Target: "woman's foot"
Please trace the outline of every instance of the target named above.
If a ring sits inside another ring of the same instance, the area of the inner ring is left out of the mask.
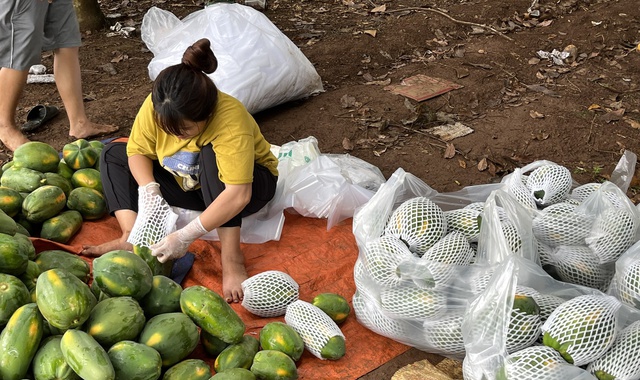
[[[222,255],[222,262],[223,296],[228,303],[234,302],[236,303],[242,301],[243,297],[243,291],[241,285],[242,282],[248,278],[244,262],[242,253],[240,253],[239,260],[237,255],[235,258],[226,258]]]
[[[125,240],[121,239],[116,239],[96,246],[84,245],[82,250],[80,253],[81,255],[90,256],[100,256],[106,253],[116,250],[124,250],[133,251],[133,245]]]
[[[87,122],[85,123],[79,123],[70,127],[69,135],[77,139],[85,139],[98,136],[109,134],[118,131],[119,127],[112,125],[99,124],[91,122]]]
[[[25,143],[29,142],[26,136],[25,136],[16,128],[12,126],[0,126],[0,138],[2,142],[9,150],[14,151],[20,146]]]

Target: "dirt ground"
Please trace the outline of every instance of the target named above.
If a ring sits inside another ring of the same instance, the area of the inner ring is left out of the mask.
[[[535,160],[549,160],[568,167],[580,183],[606,179],[625,149],[640,154],[640,11],[633,0],[439,0],[270,0],[264,14],[307,55],[321,77],[325,91],[317,96],[281,105],[255,115],[268,141],[277,145],[315,135],[322,153],[348,153],[378,166],[387,178],[399,167],[417,176],[438,191],[449,192],[470,185],[499,181],[504,174]],[[81,60],[87,111],[92,119],[121,126],[117,135],[127,135],[138,109],[151,87],[147,65],[153,57],[137,33],[127,38],[121,36],[107,37],[108,29],[85,32]],[[203,7],[202,0],[101,0],[103,13],[123,15],[109,22],[119,21],[139,30],[142,18],[151,5],[170,11],[180,18]],[[450,81],[463,86],[420,103],[384,88],[419,74]],[[21,124],[31,106],[41,103],[63,107],[53,84],[28,84],[18,114]],[[64,112],[28,138],[49,143],[59,149],[71,140]],[[447,141],[429,131],[433,127],[457,123],[472,129],[473,133]],[[385,373],[373,373],[366,378],[390,378],[396,369],[392,363]],[[541,53],[568,52],[567,58],[558,63]],[[628,195],[635,201],[640,200],[640,186],[634,181]],[[427,357],[414,349],[407,363]],[[43,62],[51,71],[52,54],[44,53]],[[0,159],[10,160],[10,153],[2,149]]]

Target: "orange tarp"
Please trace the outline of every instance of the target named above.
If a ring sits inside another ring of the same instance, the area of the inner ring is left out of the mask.
[[[299,285],[299,299],[310,302],[317,293],[333,292],[341,295],[351,302],[355,289],[353,270],[358,254],[358,249],[352,231],[352,220],[348,219],[327,231],[327,220],[310,218],[287,213],[280,241],[272,241],[261,244],[243,244],[249,277],[268,270],[278,270],[289,274]],[[409,349],[409,347],[374,333],[361,325],[353,312],[340,327],[346,338],[346,356],[336,361],[321,360],[306,351],[297,363],[299,379],[355,379],[375,369]],[[221,269],[219,257],[220,251],[219,243],[198,240],[189,248],[195,255],[195,262],[183,282],[183,287],[203,285],[222,295]],[[99,244],[120,237],[120,228],[112,216],[98,221],[86,221],[78,234],[66,246],[40,239],[33,239],[38,252],[47,249],[64,249],[76,253],[80,252],[83,244]],[[259,331],[267,323],[273,321],[284,321],[284,317],[264,318],[251,314],[239,304],[232,304],[233,309],[240,315],[247,327],[247,333],[258,338]],[[214,358],[208,358],[199,344],[190,357],[206,360],[213,368]]]

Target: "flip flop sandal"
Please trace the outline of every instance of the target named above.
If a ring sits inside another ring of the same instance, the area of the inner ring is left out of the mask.
[[[55,106],[41,105],[37,105],[31,109],[27,115],[27,119],[26,123],[21,126],[20,129],[23,132],[31,132],[37,129],[56,116],[60,113],[59,109]]]

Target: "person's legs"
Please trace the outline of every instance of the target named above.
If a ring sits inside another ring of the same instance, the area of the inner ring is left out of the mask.
[[[252,196],[250,201],[243,211],[216,229],[221,245],[221,259],[223,279],[223,296],[227,302],[240,302],[243,298],[241,283],[248,278],[244,262],[244,256],[241,249],[240,240],[242,218],[258,211],[266,205],[274,196],[277,180],[266,168],[256,164],[254,170],[254,181],[252,185]],[[201,151],[199,163],[200,167],[199,172],[202,194],[204,202],[207,206],[224,190],[225,184],[220,181],[214,152],[211,145],[206,145]]]
[[[83,99],[81,80],[81,73],[79,59],[79,47],[66,47],[54,50],[54,74],[57,87],[65,108],[70,124],[69,135],[77,139],[90,137],[107,134],[117,131],[118,127],[110,125],[95,123],[89,120],[86,114]]]
[[[29,141],[20,131],[15,124],[16,114],[16,109],[27,79],[28,71],[23,71],[7,68],[0,68],[0,97],[0,139],[5,146],[12,151],[16,149],[21,145]]]
[[[18,2],[11,0],[0,0],[0,139],[7,148],[13,151],[23,144],[29,141],[18,129],[16,123],[16,109],[25,86],[29,68],[33,65],[40,62],[41,54],[43,26],[48,3],[39,1],[24,1]]]
[[[243,298],[243,293],[241,283],[248,278],[244,261],[244,255],[240,246],[240,226],[235,227],[220,227],[216,229],[220,240],[221,248],[221,258],[223,289],[223,296],[227,302],[240,302]]]

